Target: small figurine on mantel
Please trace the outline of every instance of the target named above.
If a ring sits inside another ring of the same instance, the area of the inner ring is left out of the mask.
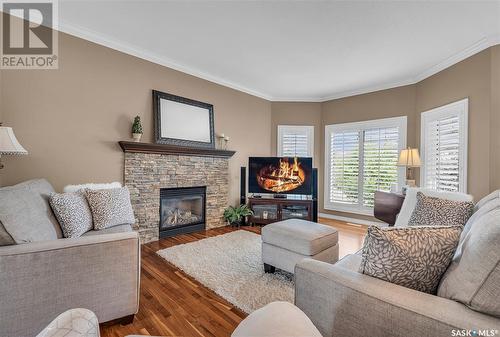
[[[230,139],[230,137],[225,135],[226,134],[222,133],[218,135],[217,136],[219,140],[219,149],[223,150],[227,150],[227,145]]]

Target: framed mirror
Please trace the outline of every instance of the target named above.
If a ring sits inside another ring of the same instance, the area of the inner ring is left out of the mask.
[[[153,104],[155,124],[155,139],[156,143],[199,148],[215,148],[214,127],[213,105],[206,103],[154,90],[153,91]]]

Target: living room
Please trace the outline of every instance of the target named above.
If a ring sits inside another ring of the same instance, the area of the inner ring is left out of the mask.
[[[500,328],[500,254],[498,249],[500,206],[500,1],[237,1],[46,1],[2,1],[0,86],[0,336],[334,336],[498,336]]]

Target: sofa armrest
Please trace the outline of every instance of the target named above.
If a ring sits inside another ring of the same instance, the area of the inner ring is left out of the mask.
[[[0,247],[0,336],[33,336],[40,332],[57,315],[71,308],[85,308],[93,311],[101,323],[136,313],[138,309],[140,273],[140,247],[138,235],[134,231],[126,233],[106,234],[84,237],[31,243],[12,246]]]
[[[457,302],[406,288],[338,266],[306,258],[295,267],[295,304],[302,309],[320,331],[324,337],[335,336],[369,336],[392,337],[451,336],[452,329],[500,329],[500,319],[476,312]]]

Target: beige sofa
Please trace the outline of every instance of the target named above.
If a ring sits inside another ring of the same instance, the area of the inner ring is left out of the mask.
[[[138,236],[128,225],[97,232],[93,231],[84,236],[74,239],[63,239],[47,201],[49,193],[54,190],[46,180],[34,180],[10,187],[0,188],[0,275],[0,336],[5,337],[35,336],[60,313],[72,308],[85,308],[93,311],[101,322],[124,318],[130,320],[137,311],[139,302],[140,260],[140,246]],[[10,236],[9,230],[15,234]]]
[[[308,316],[324,337],[363,337],[367,336],[382,337],[461,336],[474,330],[481,336],[496,336],[500,330],[500,254],[499,246],[500,238],[500,192],[496,191],[483,199],[476,206],[476,211],[464,228],[457,250],[451,264],[441,280],[437,295],[433,295],[413,290],[362,274],[358,272],[361,256],[356,254],[346,256],[334,265],[310,259],[303,260],[295,266],[295,304]]]

